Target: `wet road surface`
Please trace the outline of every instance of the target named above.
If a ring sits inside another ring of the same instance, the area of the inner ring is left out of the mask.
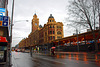
[[[11,67],[33,67],[33,63],[32,59],[29,55],[28,53],[15,52],[12,52],[12,62],[13,66]]]
[[[67,54],[58,54],[55,56],[50,56],[44,55],[40,53],[34,53],[32,57],[31,57],[29,53],[14,52],[12,52],[12,59],[13,67],[100,67],[100,61],[99,63],[100,59],[99,60],[100,56],[96,55],[91,56],[93,55],[87,56],[87,54],[81,55],[73,54],[75,55],[70,54],[66,55]]]

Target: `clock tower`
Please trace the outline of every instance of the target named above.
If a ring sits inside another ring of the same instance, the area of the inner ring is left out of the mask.
[[[32,20],[32,32],[33,32],[39,29],[39,17],[38,19],[36,14],[37,13],[35,13]]]

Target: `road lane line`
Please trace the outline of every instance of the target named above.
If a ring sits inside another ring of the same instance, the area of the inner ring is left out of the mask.
[[[12,61],[13,65],[12,67],[19,67],[17,63],[18,62],[15,62],[16,59],[13,53],[12,55],[12,59],[13,63]]]
[[[61,64],[65,64],[67,63],[56,61],[57,60],[53,60],[46,58],[44,58],[34,57],[37,58],[45,60],[50,61]],[[33,57],[33,59],[34,59],[34,58]]]

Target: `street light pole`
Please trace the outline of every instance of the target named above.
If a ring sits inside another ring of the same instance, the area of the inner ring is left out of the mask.
[[[13,0],[12,5],[12,12],[11,17],[10,30],[10,45],[9,58],[9,67],[11,67],[12,64],[11,59],[11,55],[12,57],[11,52],[12,40],[12,28],[13,20],[14,8],[14,0]]]
[[[59,50],[59,40],[58,42],[58,52]]]
[[[69,24],[66,25],[69,25],[75,28],[76,29],[77,41],[77,50],[79,53],[79,48],[78,37],[78,29],[76,27]]]
[[[76,31],[77,39],[77,47],[79,53],[79,48],[78,37],[78,29],[76,27]]]
[[[14,21],[14,24],[17,22],[17,23],[23,21],[29,22],[29,20],[18,20],[18,21]]]

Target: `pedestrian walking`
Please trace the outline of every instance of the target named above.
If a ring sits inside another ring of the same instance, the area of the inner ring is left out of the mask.
[[[31,58],[32,56],[32,50],[31,48],[30,52]]]
[[[92,46],[90,44],[88,47],[88,51],[91,52],[92,50]]]
[[[51,48],[50,50],[50,54],[54,56],[55,54],[55,48]]]
[[[32,50],[30,53],[30,54],[32,58]]]
[[[39,54],[39,47],[37,49]]]
[[[36,48],[34,48],[34,53],[36,53]]]

